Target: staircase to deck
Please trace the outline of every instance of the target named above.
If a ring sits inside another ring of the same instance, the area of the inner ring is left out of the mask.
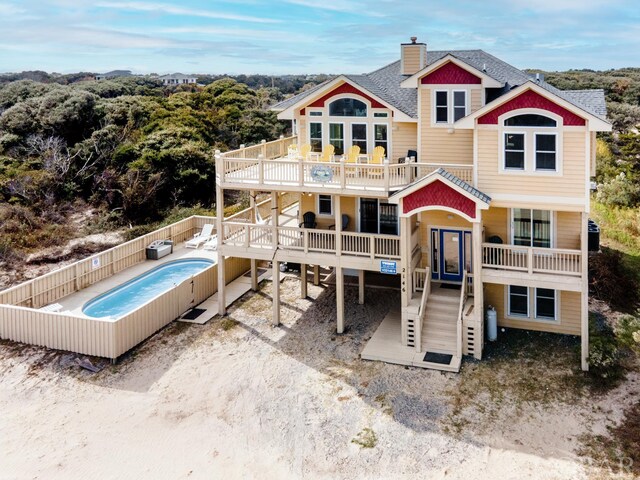
[[[458,353],[458,319],[460,308],[460,301],[461,291],[457,289],[444,288],[438,284],[433,284],[424,311],[421,316],[421,351],[424,356],[435,354],[431,357],[441,357],[442,363],[427,359],[422,360],[423,366],[427,368],[458,372],[461,364],[461,357]],[[447,356],[451,356],[447,364]]]

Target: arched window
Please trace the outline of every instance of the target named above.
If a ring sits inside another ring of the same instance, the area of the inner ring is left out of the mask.
[[[367,107],[365,103],[359,100],[352,98],[342,98],[337,100],[336,100],[329,105],[329,115],[332,116],[355,117],[367,117]]]
[[[529,127],[557,127],[557,122],[553,119],[542,115],[536,114],[521,114],[523,115],[518,115],[508,118],[504,122],[504,126]]]

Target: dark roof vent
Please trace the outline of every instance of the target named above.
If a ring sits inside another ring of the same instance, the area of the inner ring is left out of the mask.
[[[412,36],[411,38],[410,36],[410,40],[412,44],[416,44],[417,42],[417,38],[416,36]]]

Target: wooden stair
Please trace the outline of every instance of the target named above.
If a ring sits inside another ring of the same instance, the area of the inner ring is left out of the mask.
[[[453,355],[449,365],[430,362],[422,362],[426,368],[432,368],[449,371],[459,371],[461,359],[457,354],[457,316],[459,312],[460,290],[441,288],[438,284],[434,284],[428,298],[425,312],[422,318],[421,349],[423,353],[429,352]]]

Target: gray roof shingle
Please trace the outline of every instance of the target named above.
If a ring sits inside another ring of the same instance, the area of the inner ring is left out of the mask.
[[[391,197],[401,196],[401,193],[409,189],[431,177],[437,175],[451,182],[466,191],[486,204],[490,204],[492,198],[478,190],[463,180],[449,172],[443,168],[439,168],[428,175],[417,180],[394,193]]]
[[[410,88],[401,88],[400,83],[410,76],[400,74],[400,60],[367,74],[357,75],[343,75],[348,79],[414,119],[417,118],[417,90]],[[446,56],[450,55],[478,70],[483,72],[504,85],[502,94],[533,79],[528,74],[482,50],[457,50],[455,51],[427,51],[427,65],[431,65]],[[541,87],[589,113],[604,119],[606,115],[606,107],[603,90],[565,91],[560,90],[543,81],[536,82]],[[271,108],[278,111],[286,109],[320,89],[337,77],[335,77],[275,105]]]

